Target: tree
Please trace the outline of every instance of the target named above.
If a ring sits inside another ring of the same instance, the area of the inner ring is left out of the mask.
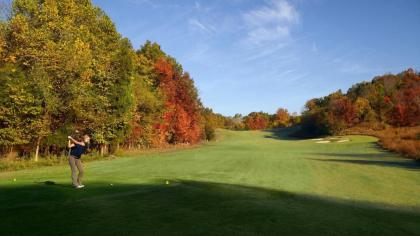
[[[171,58],[161,58],[156,61],[155,67],[156,75],[157,73],[158,87],[164,96],[165,104],[165,111],[163,115],[163,123],[158,126],[166,141],[170,143],[194,143],[199,141],[202,132],[201,121],[201,103],[198,98],[198,94],[193,82],[188,73],[182,72],[182,68]]]
[[[350,100],[346,96],[342,96],[344,97],[332,99],[330,102],[328,109],[328,115],[329,127],[330,131],[334,134],[338,134],[340,133],[345,129],[352,125],[354,120],[355,116],[354,108]]]
[[[163,115],[164,105],[162,95],[157,89],[153,87],[153,82],[148,80],[150,79],[152,74],[149,70],[145,71],[142,69],[146,68],[144,64],[138,64],[138,75],[134,77],[133,87],[134,97],[134,102],[135,104],[131,121],[131,130],[127,140],[126,141],[129,147],[133,146],[148,148],[154,146],[158,142],[154,139],[157,135],[156,132],[155,125],[160,123]]]
[[[267,113],[259,112],[252,112],[246,116],[244,120],[245,125],[246,129],[252,130],[256,130],[268,128],[269,122],[269,116]]]
[[[279,108],[276,113],[274,118],[274,122],[273,126],[276,127],[285,127],[289,125],[290,121],[290,116],[287,110],[288,109]]]
[[[130,43],[126,40],[121,39],[112,22],[99,8],[93,6],[90,1],[36,1],[14,0],[13,5],[13,13],[8,24],[5,61],[18,64],[27,76],[46,86],[42,99],[45,104],[43,118],[49,119],[50,131],[64,130],[63,126],[74,126],[82,130],[90,131],[101,146],[121,139],[127,127],[127,113],[131,104],[130,88],[132,69],[131,63],[132,51]]]
[[[400,88],[395,92],[395,96],[393,98],[393,104],[395,104],[390,114],[390,123],[394,125],[403,126],[410,126],[420,124],[420,75],[416,74],[414,70],[410,69],[400,74],[401,80]]]
[[[303,117],[296,112],[293,112],[290,119],[292,125],[297,125],[301,124],[302,118]]]
[[[323,135],[330,134],[328,123],[328,116],[326,104],[326,97],[322,98],[308,100],[305,105],[305,109],[302,114],[301,123],[301,130],[299,136],[308,137]]]
[[[0,147],[12,149],[14,145],[28,144],[35,141],[38,133],[43,125],[42,112],[41,93],[37,84],[27,79],[22,71],[14,65],[10,64],[6,64],[0,67]]]
[[[357,97],[354,103],[354,111],[356,116],[358,120],[357,122],[372,122],[375,120],[375,116],[374,112],[371,107],[369,101],[365,98],[361,97]]]

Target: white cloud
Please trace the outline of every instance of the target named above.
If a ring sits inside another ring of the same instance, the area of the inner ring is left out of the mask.
[[[198,30],[202,32],[209,33],[211,34],[215,32],[215,28],[213,26],[206,24],[203,23],[197,19],[193,18],[190,18],[188,22],[190,26],[194,29]]]
[[[255,50],[251,50],[251,52],[247,55],[243,56],[244,61],[249,61],[258,60],[262,58],[264,58],[275,55],[276,54],[281,50],[285,48],[285,47],[289,45],[286,43],[279,43],[275,45],[268,47],[258,47],[256,48],[254,47]],[[287,59],[289,60],[291,59],[287,54]],[[285,54],[281,55],[284,56],[285,56]]]
[[[299,15],[295,8],[286,1],[284,0],[278,0],[274,1],[271,1],[269,5],[253,11],[249,12],[244,15],[246,22],[257,26],[262,25],[274,23],[295,23],[299,22]]]
[[[274,28],[272,27],[259,27],[250,31],[248,34],[248,40],[256,44],[259,44],[268,41],[274,41],[289,36],[290,34],[288,27],[280,26],[278,26]]]
[[[291,27],[299,23],[300,21],[300,16],[295,7],[285,0],[273,0],[267,5],[255,10],[248,12],[243,15],[244,20],[248,28],[247,41],[257,45],[262,44],[266,42],[270,42],[288,38],[290,35]]]

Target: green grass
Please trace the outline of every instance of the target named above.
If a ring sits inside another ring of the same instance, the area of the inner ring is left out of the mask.
[[[298,140],[288,139],[284,130],[270,131],[229,131],[221,130],[222,140],[206,144],[201,147],[174,152],[145,154],[141,156],[86,163],[86,188],[79,190],[71,189],[69,183],[69,167],[57,166],[11,172],[0,173],[0,226],[2,235],[221,235],[414,235],[420,235],[420,164],[378,149],[375,138],[362,136],[347,136],[350,142],[319,144],[312,140]],[[164,184],[169,179],[169,185]]]

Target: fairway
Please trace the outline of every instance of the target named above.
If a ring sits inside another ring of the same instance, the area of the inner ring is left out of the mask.
[[[76,190],[70,187],[69,166],[46,167],[37,169],[0,173],[0,223],[1,235],[205,235],[420,235],[420,164],[379,149],[375,138],[363,136],[346,136],[347,142],[320,143],[315,140],[297,140],[286,137],[287,130],[257,131],[236,131],[218,130],[219,140],[194,148],[172,152],[143,154],[137,157],[129,157],[86,163],[85,189]]]

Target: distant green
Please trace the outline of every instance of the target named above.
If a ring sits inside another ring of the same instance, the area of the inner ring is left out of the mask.
[[[70,187],[69,170],[68,166],[59,166],[0,173],[0,219],[1,235],[309,235],[420,235],[420,164],[381,150],[377,147],[375,138],[360,136],[347,136],[348,142],[319,143],[315,140],[293,140],[286,136],[287,130],[255,131],[233,131],[219,130],[218,134],[219,140],[199,147],[175,152],[144,154],[140,156],[86,163],[86,189],[76,190]]]

